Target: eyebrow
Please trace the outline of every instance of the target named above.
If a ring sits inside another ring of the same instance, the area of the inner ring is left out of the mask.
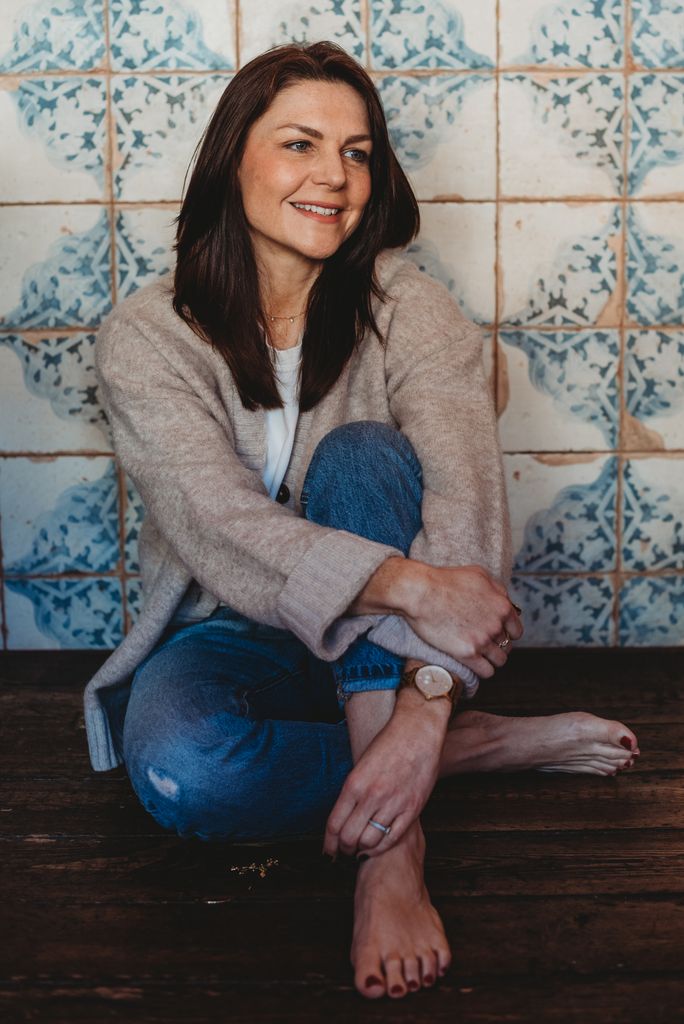
[[[323,139],[323,134],[315,129],[304,125],[292,123],[288,123],[280,126],[275,130],[294,129],[317,139]],[[369,134],[363,133],[350,136],[345,140],[344,145],[366,141],[372,141],[372,137]]]

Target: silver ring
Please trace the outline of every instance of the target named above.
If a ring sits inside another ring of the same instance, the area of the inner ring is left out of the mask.
[[[498,643],[499,649],[505,649],[511,644],[511,638],[506,631],[506,635],[504,640]]]
[[[386,826],[372,819],[368,819],[368,824],[384,833],[385,835],[389,835],[391,831],[391,826]]]

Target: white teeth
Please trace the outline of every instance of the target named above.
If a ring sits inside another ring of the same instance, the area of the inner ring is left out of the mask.
[[[330,216],[335,215],[340,212],[340,208],[329,208],[318,206],[312,204],[294,203],[293,204],[296,208],[314,212],[326,216]]]

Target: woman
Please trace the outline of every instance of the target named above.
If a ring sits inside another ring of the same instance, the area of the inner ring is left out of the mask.
[[[528,768],[613,774],[637,753],[635,735],[621,724],[583,715],[510,720],[466,710],[453,717],[458,697],[504,664],[523,627],[502,583],[509,571],[509,533],[495,421],[481,367],[480,338],[444,290],[394,251],[418,232],[418,205],[391,149],[379,99],[366,72],[333,44],[278,48],[251,61],[229,84],[203,137],[179,219],[176,273],[124,301],[103,326],[97,345],[98,374],[118,456],[140,491],[147,514],[139,542],[145,606],[135,627],[87,687],[85,702],[91,758],[96,771],[124,762],[140,800],[163,826],[206,839],[263,839],[325,831],[324,851],[359,856],[352,957],[357,988],[364,996],[399,996],[434,982],[450,965],[449,945],[423,883],[424,841],[418,818],[438,777],[460,771]]]

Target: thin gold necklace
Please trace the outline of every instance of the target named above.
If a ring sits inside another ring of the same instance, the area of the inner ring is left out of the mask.
[[[305,310],[297,314],[288,316],[280,316],[272,315],[267,313],[265,314],[270,321],[283,320],[289,320],[290,323],[294,323],[295,319],[299,318],[305,314],[306,310]]]

